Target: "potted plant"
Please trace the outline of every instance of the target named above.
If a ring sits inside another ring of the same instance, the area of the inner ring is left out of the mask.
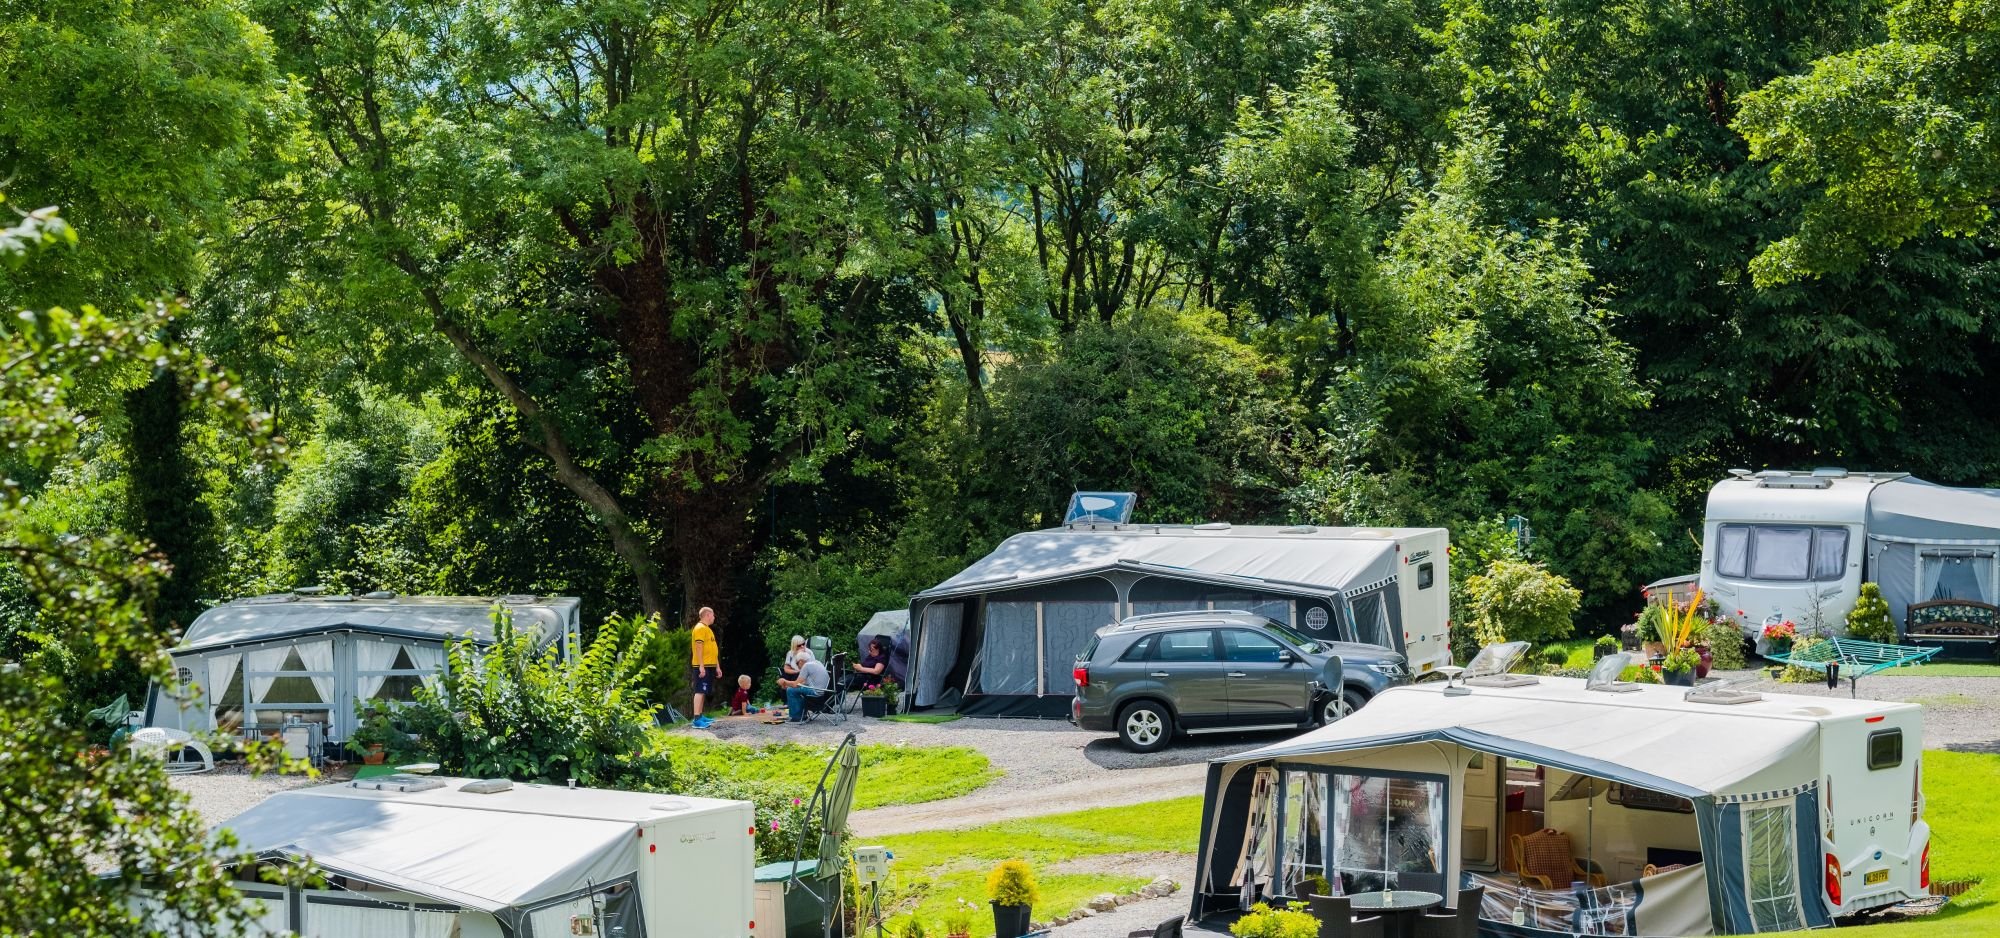
[[[926,938],[926,932],[919,918],[913,916],[904,926],[900,933],[902,938]]]
[[[1022,938],[1029,932],[1031,907],[1039,900],[1039,893],[1030,867],[1022,860],[1007,860],[997,865],[990,873],[987,880],[987,890],[994,917],[996,938]]]
[[[1796,625],[1788,619],[1777,623],[1765,626],[1762,631],[1767,656],[1789,656],[1796,634]]]
[[[349,735],[346,745],[350,750],[361,753],[364,764],[379,765],[385,762],[389,745],[407,740],[395,727],[395,712],[392,705],[383,700],[355,700],[356,729]]]
[[[1682,647],[1667,655],[1663,664],[1665,683],[1678,686],[1692,686],[1695,679],[1695,672],[1699,664],[1699,656],[1692,647]]]
[[[1304,903],[1292,903],[1281,909],[1275,909],[1262,902],[1253,905],[1250,911],[1231,925],[1230,933],[1238,938],[1316,938],[1320,933],[1320,923],[1307,909]]]
[[[1618,651],[1618,641],[1614,636],[1607,635],[1599,637],[1595,642],[1593,649],[1593,660],[1600,660]]]
[[[881,684],[862,691],[861,696],[863,715],[869,717],[884,717],[895,712],[897,699],[900,693],[900,688],[894,681],[886,681]]]
[[[1649,658],[1665,655],[1666,651],[1660,631],[1660,623],[1666,612],[1660,605],[1650,604],[1645,607],[1637,621],[1636,628],[1637,637],[1644,653]]]
[[[943,915],[943,927],[946,933],[946,938],[970,938],[974,919],[975,907],[968,901],[959,897]]]

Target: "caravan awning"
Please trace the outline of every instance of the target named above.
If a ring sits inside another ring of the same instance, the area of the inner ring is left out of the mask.
[[[1541,683],[1518,689],[1471,688],[1467,696],[1445,696],[1437,683],[1390,689],[1360,710],[1338,722],[1287,741],[1215,761],[1235,763],[1297,758],[1318,754],[1441,741],[1691,798],[1742,793],[1780,773],[1770,773],[1815,747],[1818,729],[1812,717],[1772,718],[1776,702],[1721,706],[1685,703],[1681,688],[1649,686],[1617,696],[1586,690],[1580,679],[1542,678]]]
[[[1335,593],[1367,586],[1392,575],[1396,568],[1396,542],[1390,537],[1331,536],[1331,530],[1282,533],[1290,529],[1136,526],[1112,531],[1056,529],[1016,534],[983,558],[937,586],[917,594],[916,599],[938,599],[1021,586],[1118,569],[1193,579],[1209,579],[1222,585],[1296,593]]]
[[[340,788],[283,791],[221,826],[232,830],[247,851],[309,859],[320,869],[480,911],[500,912],[614,881],[636,872],[635,821],[568,817],[521,812],[496,813],[417,801],[391,801],[378,797],[346,797]],[[507,795],[495,795],[496,806],[508,800]]]
[[[190,624],[180,644],[173,651],[179,653],[246,644],[275,641],[335,631],[353,631],[438,642],[461,637],[488,644],[495,640],[491,600],[459,597],[402,597],[381,601],[279,596],[230,602],[205,611]],[[503,602],[517,629],[534,633],[543,641],[560,635],[579,600],[568,597],[546,597],[531,603]]]
[[[1937,542],[1964,541],[1983,543],[2000,543],[2000,489],[1951,488],[1915,479],[1902,479],[1875,487],[1869,495],[1867,527],[1870,537],[1893,540]]]

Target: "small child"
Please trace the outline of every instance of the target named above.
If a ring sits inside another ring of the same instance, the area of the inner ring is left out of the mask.
[[[731,715],[743,715],[747,713],[750,697],[750,689],[752,685],[752,679],[748,674],[740,675],[737,682],[738,687],[731,700],[730,711]]]

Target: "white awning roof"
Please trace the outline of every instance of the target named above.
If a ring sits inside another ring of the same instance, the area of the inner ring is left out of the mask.
[[[1818,721],[1857,709],[1878,713],[1910,705],[1773,694],[1758,702],[1725,706],[1684,701],[1682,688],[1652,685],[1618,696],[1587,690],[1582,680],[1545,677],[1536,685],[1511,689],[1472,688],[1468,696],[1445,696],[1440,682],[1390,689],[1348,718],[1293,739],[1217,761],[1233,763],[1284,759],[1439,740],[1693,798],[1771,787],[1775,778],[1796,774],[1801,784],[1817,779]]]
[[[1411,532],[1388,529],[1167,526],[1131,525],[1115,529],[1053,529],[1017,534],[956,575],[917,596],[923,599],[989,591],[1120,568],[1171,576],[1230,578],[1252,589],[1260,579],[1279,591],[1311,590],[1333,592],[1363,587],[1387,577],[1395,570],[1396,536]]]
[[[321,869],[489,913],[522,906],[616,880],[637,871],[639,842],[634,832],[646,820],[682,812],[710,810],[735,803],[658,794],[518,785],[511,791],[481,795],[457,791],[466,779],[444,778],[445,788],[413,793],[381,792],[338,785],[281,792],[219,827],[233,830],[245,850],[309,858]]]
[[[234,601],[204,611],[190,624],[177,651],[196,650],[344,630],[361,631],[441,642],[448,638],[468,637],[480,642],[492,642],[495,636],[491,618],[492,599],[473,597],[398,597],[391,599],[331,599],[323,597],[294,597],[283,595]],[[573,597],[539,597],[533,602],[509,601],[502,604],[512,614],[515,628],[534,632],[545,642],[559,635],[581,601]]]

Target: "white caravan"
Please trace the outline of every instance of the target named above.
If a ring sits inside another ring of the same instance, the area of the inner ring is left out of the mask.
[[[245,870],[241,890],[265,902],[262,922],[274,934],[295,933],[323,938],[541,938],[576,935],[747,937],[753,933],[754,808],[749,802],[660,794],[394,774],[374,779],[278,793],[221,826],[234,832],[244,848],[272,864],[311,863],[327,888],[288,888],[257,881],[254,870]]]
[[[1968,600],[1991,605],[2000,602],[2000,490],[1950,488],[1918,480],[1903,473],[1867,473],[1818,468],[1809,472],[1737,470],[1711,489],[1707,505],[1699,580],[1702,591],[1753,640],[1766,624],[1791,619],[1803,633],[1817,628],[1821,634],[1845,634],[1845,620],[1864,582],[1877,582],[1901,635],[1911,605],[1936,600]]]
[[[1348,718],[1296,738],[1210,763],[1192,909],[1196,918],[1325,889],[1352,895],[1390,886],[1441,893],[1456,908],[1462,888],[1481,887],[1481,934],[1646,936],[1744,934],[1824,927],[1835,917],[1927,896],[1929,832],[1921,789],[1922,708],[1912,704],[1775,694],[1502,675],[1455,686],[1434,682],[1394,688]],[[1536,872],[1559,842],[1561,868],[1546,878]]]

